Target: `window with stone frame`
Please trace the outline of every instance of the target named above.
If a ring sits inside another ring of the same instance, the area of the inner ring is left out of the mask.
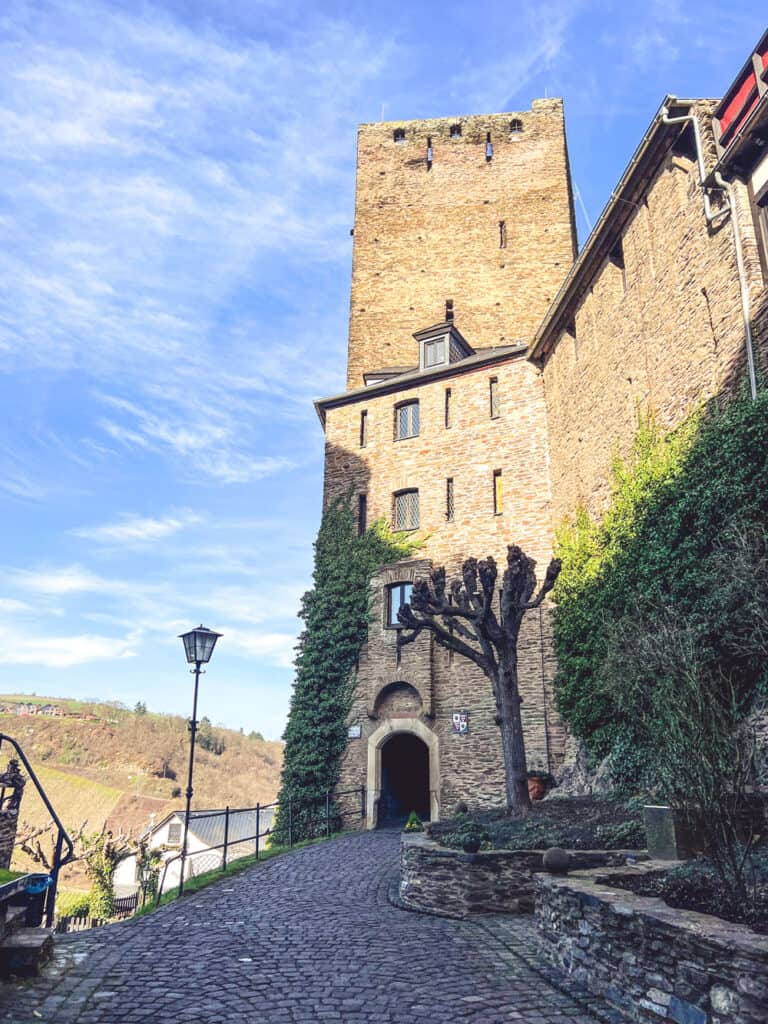
[[[420,431],[420,413],[418,400],[413,400],[395,405],[394,416],[394,440],[400,440],[418,436]]]
[[[401,628],[401,624],[398,620],[398,612],[403,605],[410,602],[413,586],[412,582],[399,582],[386,587],[386,625],[390,628]]]
[[[455,514],[454,478],[446,478],[446,508],[445,513],[446,521],[451,522],[454,520]]]
[[[500,515],[503,513],[503,486],[502,471],[498,469],[493,471],[493,499],[494,515]]]
[[[366,409],[360,412],[360,422],[359,443],[360,447],[366,447],[368,442],[368,413]]]
[[[450,428],[452,425],[452,388],[446,388],[444,398],[444,425],[446,429]]]
[[[418,489],[409,489],[396,492],[393,496],[393,529],[400,531],[417,529],[419,525],[419,494]]]

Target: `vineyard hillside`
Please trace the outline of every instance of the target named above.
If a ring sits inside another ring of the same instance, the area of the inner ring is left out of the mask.
[[[66,828],[74,832],[87,820],[87,832],[99,830],[105,822],[110,830],[137,836],[151,821],[183,806],[189,750],[189,734],[186,718],[156,714],[139,705],[133,711],[115,703],[81,702],[59,698],[0,695],[0,731],[19,742]],[[283,743],[264,740],[257,732],[247,735],[201,720],[196,756],[193,808],[243,807],[274,801],[278,790]],[[44,826],[49,817],[32,784],[28,782],[21,806],[20,821],[28,825]],[[0,765],[4,766],[13,751],[6,744],[0,751]],[[32,866],[17,853],[14,867]]]

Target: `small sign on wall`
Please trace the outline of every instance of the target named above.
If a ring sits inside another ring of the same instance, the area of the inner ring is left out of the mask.
[[[455,735],[468,735],[468,712],[464,711],[458,711],[452,713],[452,730]]]
[[[348,726],[348,738],[361,738],[361,724],[359,723]]]

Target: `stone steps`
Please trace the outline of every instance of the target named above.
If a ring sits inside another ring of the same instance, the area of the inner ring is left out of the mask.
[[[11,976],[31,977],[37,976],[44,965],[49,962],[53,954],[53,933],[52,929],[22,927],[0,942],[0,975],[4,978]]]

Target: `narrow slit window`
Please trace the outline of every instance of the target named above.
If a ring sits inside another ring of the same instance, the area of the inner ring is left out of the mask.
[[[445,305],[445,322],[452,322],[454,319],[454,301],[451,299],[447,299]]]
[[[361,448],[366,447],[368,442],[368,414],[367,410],[362,410],[360,416],[360,430],[359,443]]]
[[[452,399],[452,392],[451,388],[445,388],[444,405],[444,424],[446,429],[450,428],[452,424],[452,409],[451,405]]]
[[[501,515],[503,511],[503,486],[502,471],[499,469],[493,471],[493,506],[495,515]]]
[[[394,436],[395,441],[408,438],[418,436],[420,431],[420,422],[419,401],[414,401],[403,403],[395,407]]]
[[[493,156],[493,146],[491,138],[491,133],[487,131],[486,142],[486,161],[490,162]]]
[[[498,225],[499,227],[499,248],[504,250],[507,246],[507,230],[506,223],[504,220],[500,220]]]
[[[358,495],[358,521],[357,528],[358,536],[362,536],[365,534],[367,527],[367,496],[364,492]]]
[[[430,170],[433,162],[433,152],[432,141],[431,137],[427,137],[427,153],[426,158],[427,164],[427,168]]]
[[[496,376],[489,379],[489,397],[490,417],[493,419],[500,417],[498,378]]]
[[[411,489],[394,493],[393,523],[394,529],[399,531],[414,530],[419,527],[419,493],[417,489]]]
[[[447,522],[453,522],[455,514],[454,478],[447,478],[446,483],[446,509],[445,514]]]

